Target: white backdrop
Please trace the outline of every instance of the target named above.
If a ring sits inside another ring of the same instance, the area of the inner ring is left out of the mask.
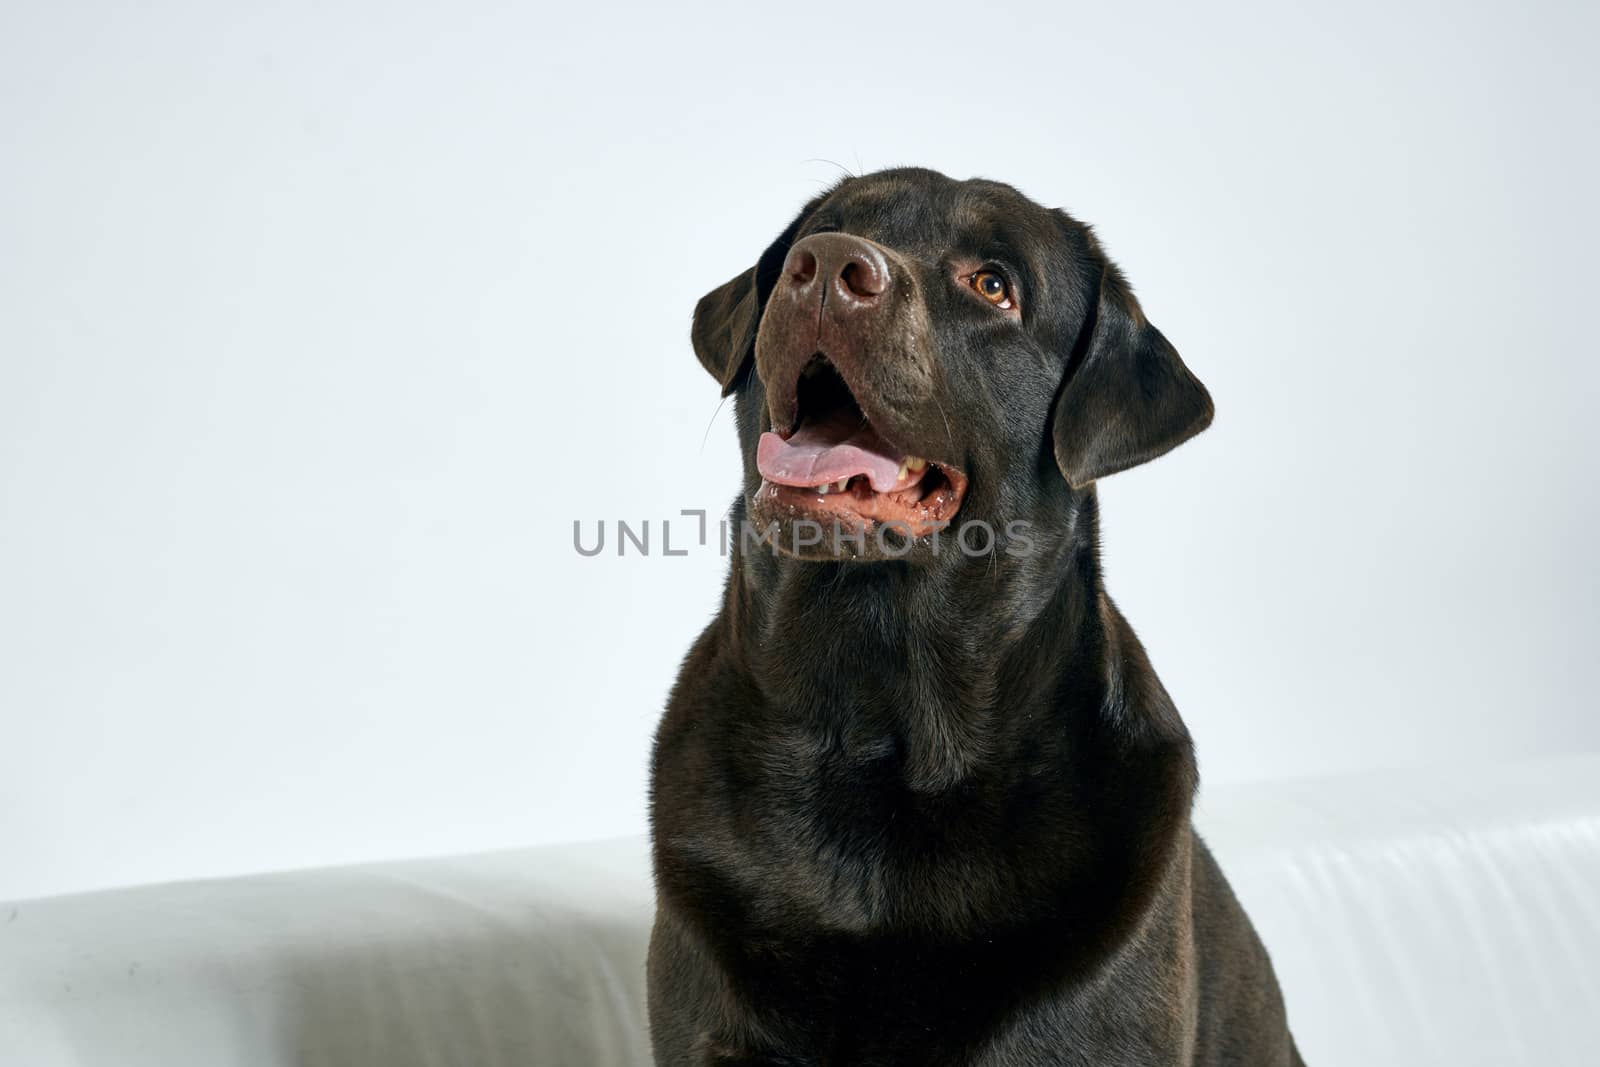
[[[737,483],[731,420],[686,343],[692,301],[749,263],[805,198],[840,172],[908,162],[1001,179],[1093,222],[1219,405],[1215,428],[1162,462],[1103,483],[1108,580],[1194,730],[1212,782],[1600,747],[1600,587],[1594,562],[1600,375],[1589,313],[1597,281],[1596,10],[1575,5],[1244,5],[735,5],[714,9],[375,4],[9,5],[0,30],[0,898],[161,879],[621,834],[642,829],[649,736],[680,657],[717,602],[724,562],[708,550],[680,558],[578,557],[571,522],[643,520],[725,505]]]

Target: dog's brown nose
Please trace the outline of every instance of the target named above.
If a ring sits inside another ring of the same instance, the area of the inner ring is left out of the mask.
[[[864,309],[876,304],[879,297],[889,289],[893,280],[889,261],[878,246],[862,238],[840,233],[824,233],[810,236],[796,243],[785,260],[781,284],[793,287],[796,297],[814,296],[823,287],[827,287],[823,303],[840,311]]]

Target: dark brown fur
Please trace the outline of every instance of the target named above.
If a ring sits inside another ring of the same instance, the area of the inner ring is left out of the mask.
[[[812,339],[771,308],[786,252],[809,233],[832,230],[869,239],[892,253],[902,306],[892,330],[866,322],[832,343],[874,363],[876,378],[857,370],[863,409],[893,424],[896,440],[972,476],[958,520],[1028,521],[1029,551],[970,557],[921,543],[902,561],[799,560],[736,541],[723,607],[688,655],[659,730],[652,768],[652,820],[658,908],[649,961],[649,1014],[657,1064],[794,1067],[1299,1064],[1268,957],[1188,818],[1197,775],[1189,735],[1133,632],[1101,587],[1094,480],[1162,454],[1210,422],[1210,398],[1141,310],[1087,228],[994,182],[955,182],[927,170],[897,170],[846,181],[808,205],[753,268],[701,300],[693,328],[697,356],[736,399],[746,481],[731,516],[741,521],[759,484],[754,445]],[[1021,316],[1005,321],[961,289],[953,263],[1001,263],[1021,292]]]

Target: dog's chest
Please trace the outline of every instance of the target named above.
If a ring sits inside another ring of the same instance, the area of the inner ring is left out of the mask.
[[[904,743],[891,734],[861,734],[851,738],[778,738],[758,777],[734,798],[727,835],[740,843],[739,878],[753,918],[772,916],[785,931],[803,924],[825,932],[855,936],[940,936],[967,939],[1027,923],[1053,902],[1060,851],[1034,831],[1040,824],[1017,818],[1016,806],[1034,803],[1014,782],[1000,783],[976,775],[942,791],[928,792],[915,788]]]

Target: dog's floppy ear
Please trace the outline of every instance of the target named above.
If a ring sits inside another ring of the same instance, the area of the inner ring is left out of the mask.
[[[696,355],[703,366],[721,384],[723,397],[732,393],[753,347],[759,315],[759,310],[754,279],[757,269],[752,267],[704,296],[697,302],[691,328],[691,340]]]
[[[728,396],[735,390],[751,360],[762,309],[776,282],[790,248],[805,221],[825,198],[826,194],[811,201],[763,253],[755,265],[708,293],[697,302],[691,328],[691,341],[699,361],[721,386],[723,396]]]
[[[1209,392],[1184,364],[1174,347],[1147,321],[1128,284],[1085,228],[1091,271],[1098,271],[1098,292],[1053,411],[1053,451],[1062,474],[1073,488],[1082,488],[1104,477],[1157,458],[1208,427],[1214,414]]]

